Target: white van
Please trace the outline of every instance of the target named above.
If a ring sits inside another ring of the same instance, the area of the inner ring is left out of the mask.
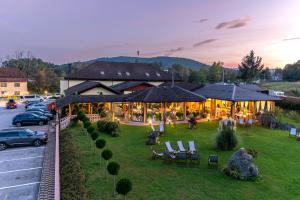
[[[40,96],[35,94],[31,94],[33,95],[26,95],[20,96],[20,102],[23,103],[27,103],[31,102],[38,101],[42,102],[44,100],[43,97]]]

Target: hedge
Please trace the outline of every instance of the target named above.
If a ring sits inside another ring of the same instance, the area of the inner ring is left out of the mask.
[[[283,109],[292,110],[300,111],[300,98],[294,97],[283,97],[281,101],[277,101],[276,104],[276,106],[283,108]]]
[[[80,165],[78,147],[75,142],[71,132],[69,130],[61,131],[60,138],[60,173],[61,195],[61,199],[66,200],[75,200],[73,199],[87,200],[87,190],[85,186],[85,175],[83,170]]]

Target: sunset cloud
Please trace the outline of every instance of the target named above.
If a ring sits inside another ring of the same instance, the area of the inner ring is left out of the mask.
[[[295,37],[293,38],[288,38],[281,40],[284,41],[296,40],[300,40],[300,37]]]
[[[198,42],[194,44],[193,45],[194,48],[204,45],[210,43],[214,42],[218,39],[209,39],[205,40]]]
[[[251,19],[250,17],[246,17],[243,19],[236,19],[231,21],[227,21],[219,23],[219,24],[214,28],[218,30],[223,29],[231,29],[243,27],[249,24],[249,23]]]
[[[203,18],[201,19],[196,21],[196,23],[203,23],[208,21],[208,19],[207,18]]]
[[[179,47],[177,48],[168,50],[164,53],[167,55],[171,55],[178,52],[182,51],[185,49],[183,47]]]

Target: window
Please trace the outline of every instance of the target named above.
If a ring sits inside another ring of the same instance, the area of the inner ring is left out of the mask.
[[[104,71],[101,71],[100,74],[103,75],[105,74]]]
[[[146,72],[145,74],[148,78],[150,75],[150,74]]]
[[[130,72],[126,72],[126,75],[129,76],[130,76]]]
[[[15,90],[14,95],[18,95],[16,96],[20,95],[20,91],[16,91]]]
[[[6,91],[1,91],[1,94],[4,95],[8,92]]]
[[[159,78],[160,77],[160,73],[157,72],[156,74]]]
[[[2,82],[0,86],[3,87],[7,87],[7,83]]]
[[[123,74],[120,72],[116,73],[120,76]]]
[[[19,82],[15,82],[14,85],[14,87],[20,87],[20,83]]]

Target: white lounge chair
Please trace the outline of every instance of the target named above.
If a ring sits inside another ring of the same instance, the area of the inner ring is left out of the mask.
[[[189,141],[189,152],[192,154],[196,152],[198,151],[196,150],[194,141]]]
[[[186,150],[183,145],[183,142],[181,141],[177,141],[177,144],[180,152],[186,152]]]
[[[295,128],[291,128],[290,131],[289,135],[292,136],[297,136],[297,129]]]
[[[239,124],[242,125],[244,125],[244,118],[240,118],[239,120]]]
[[[159,124],[159,131],[160,133],[164,133],[164,124],[165,123],[161,122]]]
[[[167,151],[170,153],[177,153],[177,151],[175,151],[172,147],[170,142],[168,140],[166,143],[165,141],[166,148],[167,146]]]

